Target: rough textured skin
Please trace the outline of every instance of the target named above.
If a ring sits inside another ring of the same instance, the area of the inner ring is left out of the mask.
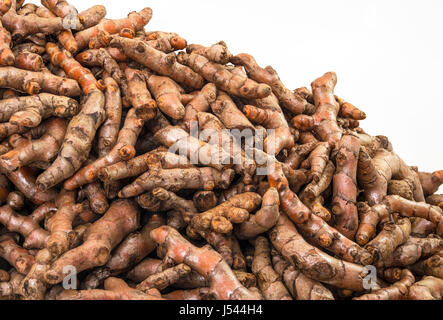
[[[146,78],[142,72],[138,70],[130,68],[125,68],[125,75],[127,79],[128,86],[126,95],[126,99],[135,109],[138,116],[145,121],[153,119],[155,116],[157,105],[156,101],[153,100],[150,93],[148,89],[147,90]]]
[[[218,206],[214,208],[195,216],[191,222],[193,228],[200,231],[213,230],[216,232],[226,234],[232,231],[233,227],[232,224],[240,224],[247,221],[249,217],[249,212],[251,212],[258,208],[262,201],[262,198],[257,193],[247,192],[232,197]]]
[[[15,271],[13,271],[10,275],[10,280],[7,282],[0,282],[0,297],[11,297],[20,295],[21,291],[20,288],[20,284],[24,277],[23,275]]]
[[[431,173],[429,173],[419,172],[419,176],[420,180],[425,196],[428,196],[434,194],[439,188],[443,183],[443,170],[442,170]]]
[[[204,82],[203,78],[188,67],[178,63],[175,54],[166,54],[153,48],[143,41],[115,36],[110,36],[110,47],[119,49],[128,57],[163,76],[167,76],[177,82],[196,89],[202,88]]]
[[[329,143],[332,147],[340,141],[342,133],[337,124],[336,120],[339,109],[339,105],[336,101],[335,97],[333,94],[334,89],[337,82],[337,77],[335,73],[330,72],[317,79],[312,84],[312,89],[314,101],[317,108],[313,116],[314,122],[314,130],[321,140]]]
[[[404,269],[401,274],[401,280],[388,287],[380,289],[374,292],[369,293],[354,299],[355,300],[402,300],[407,297],[409,293],[409,288],[415,283],[415,278],[413,274],[408,270]]]
[[[443,240],[436,237],[430,238],[421,238],[409,237],[409,239],[403,244],[396,248],[392,255],[388,257],[386,263],[385,261],[385,266],[392,266],[397,267],[408,266],[413,264],[419,260],[423,258],[427,258],[437,253],[443,249]]]
[[[304,235],[318,245],[337,255],[345,260],[345,261],[359,263],[366,265],[372,262],[372,256],[365,250],[352,241],[346,238],[335,229],[327,224],[324,220],[313,214],[309,208],[304,205],[297,196],[289,189],[288,182],[281,169],[278,163],[274,163],[268,174],[268,180],[271,187],[275,187],[279,191],[280,197],[281,209],[300,229]]]
[[[98,24],[105,17],[107,12],[105,7],[101,5],[96,5],[86,10],[79,13],[79,17],[84,29],[87,29],[92,27]]]
[[[55,185],[72,176],[82,165],[87,159],[90,151],[92,147],[92,143],[97,130],[103,122],[106,116],[104,108],[105,98],[102,92],[98,90],[94,90],[89,93],[82,107],[81,112],[70,121],[64,141],[58,157],[53,163],[50,168],[38,177],[37,182],[41,190],[46,190]]]
[[[108,33],[113,34],[119,33],[122,29],[127,28],[137,31],[143,29],[145,25],[149,22],[152,16],[152,10],[149,8],[145,8],[139,12],[131,12],[127,18],[121,19],[111,20],[105,19],[96,25],[82,31],[76,33],[75,38],[77,42],[79,50],[86,48],[91,40],[99,35],[100,31],[102,30]]]
[[[135,231],[139,223],[139,214],[137,206],[131,200],[117,200],[111,204],[111,206],[102,218],[93,223],[85,235],[83,244],[80,246],[67,252],[54,262],[51,267],[45,274],[45,280],[50,284],[56,284],[61,282],[64,276],[63,271],[64,266],[69,265],[76,267],[78,272],[97,266],[102,266],[108,261],[112,249],[129,233]]]
[[[76,81],[64,78],[45,72],[35,72],[19,69],[12,67],[4,67],[0,69],[0,86],[31,94],[36,94],[42,91],[56,95],[72,97],[80,96],[80,88]]]
[[[363,279],[365,275],[363,266],[336,259],[324,253],[320,250],[307,243],[298,232],[295,227],[286,216],[280,216],[278,223],[269,233],[271,242],[278,252],[294,266],[311,279],[330,284],[336,287],[355,291],[359,292],[364,291],[363,284]]]
[[[393,254],[395,249],[402,244],[406,242],[410,235],[411,229],[411,224],[409,219],[405,218],[397,221],[398,222],[385,224],[383,230],[371,241],[367,244],[365,248],[372,254],[374,258],[374,262],[377,267],[383,267],[385,261]]]
[[[193,53],[205,56],[209,60],[215,63],[224,65],[231,61],[232,55],[229,51],[225,42],[221,41],[209,47],[201,46],[203,45],[193,44],[189,45],[185,48],[187,53]]]
[[[171,300],[213,300],[215,299],[214,295],[210,293],[210,288],[200,287],[201,288],[186,290],[178,290],[165,294],[162,295],[164,299]]]
[[[270,86],[273,92],[285,108],[291,112],[297,114],[305,113],[312,114],[314,111],[314,106],[310,104],[303,98],[287,89],[281,81],[277,73],[273,68],[269,66],[264,69],[260,67],[252,56],[248,54],[242,53],[232,58],[231,62],[237,65],[242,65],[250,78],[260,83],[264,83]]]
[[[336,166],[336,172],[333,178],[333,191],[332,212],[338,217],[335,221],[336,225],[336,229],[349,239],[354,240],[355,235],[359,224],[357,207],[356,204],[358,188],[357,187],[357,167],[360,145],[358,138],[350,135],[343,135],[337,147],[338,152],[335,156]]]
[[[0,257],[4,259],[20,273],[25,275],[29,272],[31,268],[34,263],[34,257],[25,249],[19,246],[16,241],[17,241],[16,237],[12,234],[5,234],[0,237]]]
[[[182,277],[186,276],[191,272],[191,268],[185,264],[181,263],[176,266],[164,270],[158,273],[152,275],[148,277],[143,281],[139,284],[138,284],[136,288],[141,291],[145,292],[153,288],[155,288],[159,290],[163,290],[168,287],[172,285],[176,282]]]
[[[238,239],[252,239],[260,234],[265,232],[274,227],[278,220],[280,214],[279,209],[280,202],[279,199],[279,194],[275,188],[269,188],[264,195],[262,200],[261,209],[256,212],[255,215],[250,215],[248,220],[236,226],[235,230],[235,234]]]
[[[185,110],[185,114],[182,120],[182,125],[185,130],[190,130],[192,121],[197,121],[197,114],[200,112],[207,112],[213,102],[215,102],[217,95],[217,90],[215,84],[209,83],[202,88],[186,105]]]
[[[69,25],[70,28],[74,30],[79,30],[83,28],[78,12],[75,7],[74,7],[64,0],[41,0],[42,4],[57,16],[61,18],[64,18],[63,21],[64,24]]]
[[[437,253],[429,258],[425,260],[417,262],[417,263],[411,266],[411,271],[419,275],[428,275],[437,277],[441,279],[443,279],[443,251],[439,251],[441,252]]]
[[[432,276],[428,276],[417,282],[410,287],[408,299],[411,300],[441,300],[443,297],[443,280]]]
[[[134,147],[140,133],[145,123],[145,121],[139,118],[136,114],[135,108],[131,108],[127,115],[123,126],[118,135],[117,142],[108,154],[85,166],[81,169],[72,177],[65,181],[64,186],[67,190],[73,190],[85,184],[93,182],[98,178],[98,173],[100,169],[124,160],[129,160],[135,156],[136,152]]]
[[[219,89],[227,92],[230,94],[241,97],[250,99],[263,98],[267,97],[271,92],[271,88],[267,85],[258,83],[250,79],[232,73],[219,64],[210,61],[203,56],[193,53],[188,54],[183,52],[180,52],[177,57],[177,61],[188,66],[196,72],[202,75],[206,80],[215,83]]]
[[[319,282],[306,277],[303,273],[287,261],[273,248],[271,252],[274,270],[279,274],[294,299],[299,300],[334,300],[333,294]]]
[[[271,251],[268,240],[265,238],[260,236],[255,239],[255,252],[252,264],[252,270],[258,280],[259,287],[263,295],[266,300],[292,300],[290,295],[282,281],[281,281],[279,276],[272,266],[271,259]]]
[[[169,227],[164,226],[152,231],[151,236],[159,245],[165,249],[166,253],[165,260],[172,260],[179,264],[183,263],[189,266],[205,277],[210,282],[210,289],[218,299],[225,300],[252,300],[261,299],[260,295],[243,287],[219,254],[207,246],[200,248],[194,246],[186,240],[175,230]]]
[[[48,120],[40,126],[30,131],[30,136],[40,136],[40,139],[31,140],[27,140],[12,150],[0,157],[0,166],[8,171],[12,171],[35,162],[41,162],[49,164],[57,155],[66,132],[67,125],[67,121],[63,119],[52,118]]]
[[[42,93],[37,95],[24,97],[18,97],[2,100],[0,104],[0,108],[3,110],[0,117],[0,121],[5,122],[9,121],[11,124],[29,128],[38,126],[43,120],[53,116],[63,118],[68,118],[76,115],[79,110],[79,106],[76,100],[70,98],[44,93]]]

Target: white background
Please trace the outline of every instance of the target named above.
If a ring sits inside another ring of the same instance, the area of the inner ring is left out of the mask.
[[[261,66],[272,65],[288,88],[293,89],[303,86],[309,87],[313,80],[328,71],[335,71],[338,76],[337,94],[365,111],[369,117],[361,125],[371,135],[385,135],[389,137],[397,153],[410,165],[417,165],[421,171],[443,170],[443,0],[373,0],[369,1],[355,0],[255,1],[233,0],[213,1],[195,0],[177,1],[153,0],[149,1],[133,0],[68,0],[81,11],[96,3],[106,5],[109,19],[124,17],[130,11],[139,10],[146,6],[153,8],[154,15],[146,30],[176,31],[190,43],[209,45],[224,39],[233,54],[244,52],[252,54]]]

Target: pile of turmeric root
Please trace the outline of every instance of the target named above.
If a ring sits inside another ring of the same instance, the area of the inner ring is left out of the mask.
[[[443,170],[428,174],[408,165],[397,155],[387,137],[369,135],[359,126],[366,113],[334,94],[337,77],[332,71],[313,81],[310,89],[304,87],[292,91],[284,86],[273,67],[261,68],[250,54],[232,55],[224,41],[208,46],[188,43],[176,33],[147,30],[153,12],[149,7],[118,20],[107,19],[105,6],[95,6],[81,13],[65,0],[41,0],[41,6],[14,0],[0,0],[0,56],[0,299],[34,300],[224,300],[322,300],[347,299],[364,300],[443,299],[443,195],[435,194],[443,182]],[[251,146],[234,134],[248,132],[256,143]]]

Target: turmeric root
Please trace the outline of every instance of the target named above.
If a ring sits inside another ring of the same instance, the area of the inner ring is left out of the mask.
[[[152,98],[150,93],[146,86],[146,79],[142,72],[138,70],[130,68],[126,68],[125,72],[128,84],[126,98],[131,105],[135,108],[137,116],[146,121],[154,118],[157,104]]]
[[[443,254],[441,250],[440,252],[435,254],[429,258],[425,260],[420,261],[416,263],[410,267],[411,271],[419,275],[428,275],[436,277],[443,279]]]
[[[158,290],[152,290],[146,293],[129,287],[128,284],[121,279],[117,278],[109,278],[105,280],[104,290],[97,289],[89,290],[66,290],[57,295],[57,300],[163,300]]]
[[[272,266],[269,244],[266,238],[260,236],[255,239],[255,252],[252,266],[252,270],[258,279],[258,284],[265,299],[270,300],[292,300],[290,295],[285,286],[281,281],[279,276]]]
[[[279,274],[294,299],[299,300],[334,300],[333,294],[319,282],[306,277],[301,271],[297,269],[288,262],[274,249],[271,250],[273,269]]]
[[[108,154],[85,166],[69,179],[65,181],[64,186],[67,190],[73,190],[85,184],[93,182],[98,178],[98,173],[100,169],[123,160],[128,160],[134,157],[136,153],[134,146],[145,122],[137,116],[135,108],[131,108],[127,115],[123,128],[119,131],[117,142]]]
[[[75,204],[76,193],[64,190],[63,189],[56,199],[57,212],[47,220],[46,224],[47,228],[50,232],[50,235],[46,243],[48,249],[53,256],[57,257],[61,255],[71,247],[75,237],[75,233],[72,229],[72,224],[75,217],[84,209],[82,204]]]
[[[61,18],[63,18],[63,24],[69,26],[70,29],[76,30],[80,30],[83,28],[82,23],[77,10],[65,0],[42,0],[42,4],[56,15]]]
[[[12,297],[21,295],[20,284],[24,277],[23,275],[15,271],[12,271],[10,275],[10,280],[7,282],[1,282],[0,285],[0,297]]]
[[[266,232],[276,224],[280,215],[279,210],[279,194],[275,188],[269,188],[263,197],[261,209],[256,212],[255,215],[250,215],[248,220],[236,226],[235,230],[235,234],[238,239],[250,239],[254,238],[260,234]]]
[[[413,187],[411,183],[407,180],[392,180],[388,182],[388,195],[397,195],[401,196],[401,197],[409,200],[413,200]]]
[[[18,147],[0,157],[0,166],[8,171],[13,171],[19,168],[30,164],[34,162],[44,162],[49,164],[57,155],[66,131],[67,121],[62,119],[50,119],[41,126],[31,130],[30,135],[42,136],[39,139],[28,141],[22,144]]]
[[[213,294],[211,294],[210,290],[211,289],[203,287],[199,287],[201,288],[186,290],[178,290],[165,294],[162,295],[165,299],[170,300],[214,300],[215,298]]]
[[[209,47],[205,47],[201,45],[194,44],[186,46],[186,51],[188,54],[192,53],[204,56],[209,60],[215,63],[224,65],[231,61],[232,55],[229,51],[225,42],[221,41]]]
[[[363,280],[365,273],[362,266],[336,259],[324,253],[306,242],[298,232],[295,227],[288,218],[282,215],[274,228],[270,230],[269,235],[271,241],[276,250],[295,267],[311,279],[330,284],[336,287],[347,289],[359,292],[364,291],[363,284]]]
[[[431,173],[433,174],[429,173],[419,172],[419,176],[420,180],[423,190],[425,196],[428,196],[434,194],[439,188],[443,183],[443,170],[441,170]]]
[[[310,154],[307,160],[302,163],[302,167],[306,169],[310,168],[311,172],[314,182],[318,183],[322,177],[326,167],[327,167],[331,150],[329,143],[324,142],[318,144]]]
[[[56,95],[72,97],[80,96],[81,91],[79,86],[75,80],[68,79],[56,76],[52,74],[43,72],[35,72],[23,70],[12,67],[3,67],[0,71],[0,86],[16,90],[30,94],[36,94],[42,91]]]
[[[232,73],[219,64],[212,62],[203,56],[193,53],[188,54],[183,52],[180,52],[177,57],[178,62],[187,65],[196,72],[200,74],[207,80],[216,84],[219,89],[227,92],[230,94],[241,97],[250,99],[265,98],[271,93],[271,88],[265,84],[260,84],[250,79]]]
[[[248,220],[249,216],[249,213],[256,209],[261,204],[262,200],[258,194],[249,192],[234,196],[218,206],[214,208],[195,216],[191,222],[192,226],[194,229],[203,231],[211,229],[219,233],[226,234],[233,230],[232,223],[240,224]]]
[[[96,26],[105,17],[107,12],[105,7],[101,5],[96,5],[86,10],[79,13],[79,18],[81,22],[84,29],[87,29]]]
[[[80,113],[71,120],[68,126],[64,141],[58,157],[53,163],[50,168],[38,177],[37,182],[41,190],[46,190],[55,185],[72,176],[81,166],[86,160],[92,147],[92,142],[97,130],[103,122],[105,118],[105,109],[104,111],[105,98],[102,92],[98,90],[91,91],[83,105]]]
[[[185,276],[191,272],[191,268],[186,265],[182,263],[178,265],[171,268],[166,269],[156,274],[150,276],[144,280],[144,281],[137,285],[137,289],[145,292],[150,289],[155,288],[161,291],[166,288],[178,281],[181,277]]]
[[[6,204],[12,208],[14,210],[22,210],[25,205],[25,199],[24,195],[20,192],[19,191],[9,192],[6,202]]]
[[[199,191],[194,194],[193,198],[193,202],[195,207],[198,211],[199,212],[203,212],[209,210],[213,208],[217,205],[217,198],[216,194],[212,191]]]
[[[214,251],[207,246],[200,248],[194,246],[186,240],[175,230],[169,227],[164,226],[156,229],[151,232],[151,237],[162,247],[166,250],[165,260],[172,260],[179,264],[183,263],[189,266],[198,272],[206,278],[210,284],[210,289],[218,299],[226,300],[228,299],[239,300],[243,299],[252,300],[261,299],[260,295],[243,287],[219,254]]]
[[[64,274],[63,268],[67,265],[71,265],[75,267],[78,272],[97,266],[102,266],[108,261],[112,249],[129,233],[135,231],[139,223],[139,213],[135,204],[129,200],[117,200],[111,204],[109,209],[102,218],[92,224],[84,238],[84,243],[80,246],[67,252],[54,262],[51,267],[45,274],[45,280],[50,284],[55,284],[59,283],[63,280]]]
[[[13,238],[17,238],[12,234],[5,234],[0,237],[0,256],[4,259],[20,273],[26,275],[34,263],[34,257],[29,254],[27,250],[21,247],[15,242],[18,240]]]
[[[427,258],[437,253],[443,249],[443,240],[436,237],[434,238],[418,238],[410,237],[405,243],[396,248],[392,255],[388,257],[387,261],[385,262],[385,266],[392,266],[397,267],[408,266],[413,264],[419,260],[423,258]]]
[[[333,178],[333,190],[332,211],[337,217],[335,222],[337,230],[349,239],[353,240],[357,231],[359,223],[356,203],[358,190],[357,189],[357,168],[360,145],[358,138],[350,135],[344,135],[336,147],[338,151],[335,156],[336,166],[337,166],[336,173]]]
[[[411,224],[408,218],[403,218],[394,223],[385,224],[383,230],[371,241],[367,244],[365,248],[373,255],[375,266],[382,267],[384,262],[393,254],[395,249],[402,244],[406,242],[410,235],[411,229]]]
[[[408,270],[404,268],[401,275],[401,280],[395,283],[391,286],[377,290],[374,292],[369,293],[354,299],[355,300],[402,300],[408,296],[409,292],[409,288],[414,284],[415,278],[413,274]]]
[[[443,195],[441,194],[435,194],[430,196],[429,195],[426,199],[426,202],[429,204],[433,205],[438,206],[442,209],[443,209]]]
[[[217,90],[215,84],[209,83],[204,86],[198,93],[195,97],[192,98],[190,102],[186,104],[185,110],[185,114],[182,120],[183,125],[185,130],[190,130],[192,121],[197,121],[197,114],[200,112],[207,112],[213,102],[215,102],[217,95]]]
[[[0,65],[5,66],[9,66],[14,65],[15,60],[15,56],[11,50],[11,42],[12,40],[11,35],[3,26],[2,22],[0,20]]]
[[[309,103],[298,95],[292,92],[284,86],[275,70],[269,66],[264,69],[260,67],[252,56],[248,54],[243,53],[232,57],[231,62],[237,65],[242,65],[250,78],[260,83],[264,83],[270,86],[273,92],[285,108],[291,112],[296,114],[300,114],[304,113],[311,114],[314,112],[314,106]]]
[[[443,296],[443,280],[432,276],[428,276],[417,282],[410,287],[409,291],[408,300],[441,300]]]
[[[121,97],[120,90],[117,84],[114,79],[110,77],[105,77],[104,82],[106,87],[105,92],[105,105],[106,119],[102,125],[98,132],[98,153],[99,157],[102,157],[109,153],[117,142],[118,136],[119,131],[122,118],[122,102]]]
[[[129,58],[156,72],[161,75],[169,77],[175,81],[186,85],[192,88],[199,89],[203,86],[204,79],[188,67],[178,63],[174,54],[166,54],[153,48],[143,41],[115,36],[110,36],[108,41],[111,47],[119,49]]]

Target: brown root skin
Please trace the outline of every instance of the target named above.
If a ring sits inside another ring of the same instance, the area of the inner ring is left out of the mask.
[[[57,295],[57,300],[163,300],[158,290],[151,290],[146,293],[132,288],[120,278],[107,278],[104,285],[104,290],[99,289],[87,290],[66,290]]]
[[[332,181],[334,176],[335,168],[333,162],[328,160],[322,173],[319,177],[319,180],[316,182],[315,180],[309,183],[302,192],[301,196],[303,200],[314,201],[318,197],[328,188]],[[291,189],[296,191],[298,190],[291,185]],[[304,183],[310,180],[305,179]],[[311,173],[312,175],[312,168]]]
[[[147,172],[138,178],[131,184],[123,188],[119,193],[119,197],[124,198],[134,197],[141,194],[146,191],[149,191],[157,187],[161,187],[176,192],[182,189],[202,189],[210,191],[216,188],[226,189],[232,181],[234,176],[234,171],[229,169],[222,172],[215,169],[206,167],[206,168],[175,169],[165,170],[156,170]]]
[[[6,204],[12,208],[12,209],[17,211],[23,209],[23,208],[25,205],[25,199],[24,195],[20,192],[19,191],[16,191],[9,193],[6,201]]]
[[[238,108],[234,102],[229,95],[224,92],[219,90],[218,92],[217,99],[211,105],[212,112],[215,114],[227,129],[240,129],[238,130],[251,129],[251,131],[254,127],[252,123],[248,119]]]
[[[232,73],[221,65],[210,61],[203,56],[192,53],[188,54],[181,51],[177,56],[178,62],[186,65],[201,75],[207,80],[216,84],[219,89],[227,92],[233,95],[249,99],[266,98],[271,92],[271,88],[265,84],[260,84],[250,79]]]
[[[79,111],[79,106],[76,100],[67,97],[63,97],[44,93],[38,95],[23,97],[17,97],[4,100],[0,103],[0,107],[4,110],[0,119],[4,122],[9,120],[11,124],[29,128],[37,127],[43,120],[53,116],[64,118],[69,118],[76,115]]]
[[[429,276],[425,276],[422,280],[417,282],[410,287],[409,291],[408,300],[441,300],[443,297],[443,280],[435,277]]]
[[[149,41],[163,39],[167,39],[173,47],[177,50],[182,50],[186,48],[187,44],[186,40],[181,37],[176,33],[171,32],[155,31],[145,31],[143,35],[145,39],[145,41]]]
[[[284,162],[284,163],[290,167],[294,170],[296,170],[300,168],[300,166],[305,159],[305,157],[309,155],[315,148],[317,146],[317,142],[313,141],[311,141],[311,142],[293,147],[290,151],[288,156]]]
[[[150,91],[154,96],[157,103],[158,108],[166,115],[173,119],[180,120],[184,118],[185,114],[185,109],[181,101],[181,94],[177,84],[171,79],[167,77],[153,75],[148,72],[144,72],[148,87]]]
[[[104,6],[100,5],[96,5],[86,10],[79,13],[79,17],[84,29],[87,29],[93,27],[98,24],[99,24],[106,15],[106,9]]]
[[[58,157],[53,163],[50,168],[40,175],[37,180],[40,189],[46,190],[55,185],[72,176],[82,165],[87,160],[90,151],[92,147],[92,143],[98,129],[105,119],[106,115],[104,110],[105,98],[101,91],[95,90],[88,95],[82,107],[81,112],[70,121],[64,141]]]
[[[145,292],[153,288],[157,289],[161,291],[172,285],[176,282],[182,277],[186,276],[191,272],[191,268],[185,264],[181,263],[176,266],[164,270],[148,277],[136,287],[139,291]]]
[[[213,102],[215,102],[217,95],[217,89],[215,85],[211,83],[207,83],[195,96],[194,95],[188,103],[183,102],[183,95],[181,95],[182,103],[186,105],[185,110],[185,114],[182,120],[182,125],[185,130],[189,131],[191,127],[191,121],[197,121],[197,114],[200,112],[207,112]]]
[[[7,297],[12,297],[21,295],[21,287],[20,285],[24,277],[24,276],[16,271],[12,271],[10,275],[10,280],[7,282],[0,282],[0,298]]]
[[[205,56],[209,60],[215,63],[224,65],[230,62],[232,55],[229,51],[225,42],[221,41],[209,47],[202,46],[202,45],[195,44],[187,45],[186,50],[187,54],[192,53]]]
[[[271,259],[271,251],[268,240],[261,236],[255,239],[255,251],[252,266],[252,270],[258,280],[258,285],[266,300],[292,300],[291,296],[282,282],[278,274],[272,266]]]
[[[3,67],[0,71],[0,86],[13,89],[18,91],[27,93],[32,95],[37,94],[41,91],[57,95],[74,97],[80,96],[81,92],[78,83],[74,80],[59,77],[49,73],[41,72],[35,72],[19,69],[12,67]]]
[[[410,267],[411,271],[418,275],[426,275],[438,277],[438,278],[443,279],[443,251],[440,251],[429,258],[425,260],[420,261],[416,263]]]
[[[29,272],[31,268],[34,263],[34,257],[25,249],[21,247],[17,244],[17,238],[12,234],[5,234],[0,237],[0,256],[4,259],[20,273],[25,275]]]
[[[18,54],[17,54],[15,58],[15,66],[18,68],[31,71],[35,71],[36,72],[41,71],[44,66],[44,62],[41,56],[35,53],[29,52],[22,52]]]
[[[411,265],[423,258],[427,258],[434,254],[438,253],[439,251],[443,250],[443,240],[436,237],[434,238],[418,238],[410,237],[405,243],[396,248],[392,255],[389,257],[385,263],[385,267],[386,266],[402,267]]]
[[[65,253],[57,260],[53,263],[51,267],[45,274],[45,280],[50,284],[56,284],[61,282],[64,276],[63,269],[66,265],[71,265],[77,268],[78,272],[97,266],[102,266],[108,261],[112,249],[128,234],[136,230],[139,224],[139,211],[135,203],[129,200],[117,200],[111,204],[111,206],[102,218],[91,225],[84,237],[84,241],[82,245]]]
[[[135,108],[131,108],[127,115],[123,126],[118,135],[117,142],[108,154],[85,166],[75,173],[75,175],[65,181],[64,186],[67,190],[74,190],[85,184],[93,182],[98,178],[98,173],[100,169],[122,161],[131,159],[136,155],[135,145],[139,135],[145,123],[145,121],[139,118],[136,114]]]
[[[38,16],[34,14],[28,15],[19,15],[13,10],[9,10],[2,18],[2,22],[5,28],[10,31],[13,39],[22,40],[29,36],[37,34],[57,34],[65,30],[62,18],[57,17],[47,18],[43,18]]]
[[[311,279],[327,283],[339,288],[347,289],[359,292],[364,291],[363,284],[363,280],[365,273],[363,266],[336,259],[307,243],[299,233],[295,227],[287,217],[282,215],[274,228],[270,230],[269,235],[271,242],[276,249],[285,259]]]
[[[58,257],[70,249],[74,240],[75,236],[73,229],[72,224],[76,216],[84,209],[82,204],[75,204],[76,197],[76,193],[62,190],[56,200],[57,212],[51,217],[47,217],[46,227],[50,233],[50,235],[47,241],[47,248],[54,257]]]
[[[340,106],[340,110],[338,115],[343,118],[351,119],[356,120],[362,120],[366,119],[366,114],[362,111],[350,103],[345,101],[339,97],[335,96],[336,99]]]
[[[63,19],[63,23],[70,26],[71,29],[76,30],[84,29],[83,28],[77,9],[64,0],[42,0],[42,4],[57,16]]]
[[[50,61],[56,66],[62,68],[69,77],[75,80],[79,83],[82,88],[85,95],[88,95],[90,92],[104,89],[103,85],[98,82],[90,70],[81,66],[81,64],[74,59],[70,53],[65,50],[61,50],[56,44],[50,42],[46,44],[46,51],[50,57]]]
[[[338,151],[335,155],[336,167],[336,172],[333,178],[333,189],[332,212],[338,217],[335,221],[336,225],[336,229],[349,239],[354,240],[359,224],[358,212],[356,204],[358,191],[357,184],[357,166],[360,147],[360,143],[358,138],[350,135],[344,135],[336,147]]]
[[[413,200],[413,187],[411,183],[407,180],[390,180],[388,184],[388,192],[387,190],[388,195],[397,195],[409,200]]]
[[[147,80],[142,71],[141,71],[127,67],[125,69],[125,75],[127,79],[127,86],[128,86],[125,99],[135,108],[137,116],[146,121],[154,118],[156,111],[157,107],[157,103],[152,98],[150,92],[147,87],[146,80]]]
[[[365,245],[372,239],[375,234],[379,223],[387,223],[390,219],[390,212],[386,206],[382,204],[374,205],[376,206],[371,207],[365,202],[361,202],[357,205],[358,207],[360,224],[357,230],[356,236],[356,240],[359,245]]]
[[[86,196],[89,202],[89,205],[92,211],[97,214],[104,214],[108,210],[109,206],[108,201],[106,197],[105,192],[100,182],[96,181],[95,182],[88,184],[82,189],[82,193]]]
[[[138,196],[136,200],[140,207],[151,212],[156,212],[160,211],[163,212],[171,210],[175,210],[179,212],[182,216],[185,222],[189,223],[193,217],[193,216],[197,214],[197,210],[194,205],[193,201],[182,198],[178,196],[174,193],[170,191],[166,190],[162,188],[156,188],[149,192]]]
[[[274,227],[278,220],[280,214],[279,211],[279,207],[280,203],[279,198],[279,194],[275,188],[269,188],[263,197],[261,209],[256,212],[255,215],[250,215],[248,221],[242,223],[235,227],[235,234],[237,238],[241,240],[246,239],[252,239],[260,234],[265,232]]]
[[[89,28],[76,33],[75,38],[77,42],[79,50],[81,50],[87,47],[91,40],[98,36],[100,31],[102,31],[115,34],[120,32],[124,28],[129,28],[135,31],[142,29],[150,20],[152,16],[152,10],[149,8],[145,8],[139,12],[131,12],[127,18],[114,20],[104,19],[96,25]]]
[[[233,160],[232,157],[234,156],[227,152],[221,146],[206,143],[193,136],[178,126],[169,126],[156,132],[153,138],[170,150],[179,150],[181,156],[182,155],[186,154],[193,164],[199,164],[212,167],[217,170],[221,170],[232,167]]]
[[[217,198],[216,194],[212,191],[199,191],[194,194],[193,198],[193,202],[195,207],[198,211],[199,212],[203,212],[209,210],[213,208],[217,205]]]
[[[104,267],[96,269],[87,276],[83,285],[83,289],[95,289],[100,286],[104,279],[108,278],[110,276],[116,276],[126,271],[132,267],[137,268],[137,264],[141,261],[148,255],[155,250],[156,244],[150,237],[149,235],[151,231],[161,226],[165,223],[163,218],[157,214],[153,214],[146,225],[138,232],[129,234],[113,252],[111,257]],[[128,278],[136,282],[142,282],[147,276],[140,280],[129,277]],[[138,273],[138,270],[133,271]]]
[[[12,51],[11,50],[11,42],[12,40],[11,35],[6,28],[4,28],[2,23],[0,20],[0,65],[5,66],[10,66],[14,65],[15,61],[15,57]]]
[[[370,205],[380,203],[387,194],[388,182],[392,179],[402,180],[406,179],[412,184],[413,188],[414,201],[424,201],[424,196],[420,181],[417,173],[408,166],[393,152],[383,149],[379,150],[372,159],[365,148],[361,148],[358,166],[358,178],[359,184],[362,188],[366,199]]]
[[[202,231],[213,230],[218,233],[227,234],[233,229],[232,224],[240,224],[247,221],[249,218],[249,213],[258,208],[262,201],[262,198],[257,193],[247,192],[234,196],[218,206],[214,208],[195,216],[190,223],[195,230]]]
[[[409,288],[414,284],[415,280],[414,275],[407,269],[403,269],[401,275],[401,280],[395,283],[391,286],[377,290],[368,294],[352,299],[355,300],[403,300],[408,297],[409,292]]]
[[[120,89],[116,81],[112,77],[107,77],[103,79],[106,86],[105,92],[105,105],[106,119],[102,125],[98,132],[98,152],[99,158],[109,153],[117,142],[120,126],[122,119],[122,102]]]
[[[177,82],[185,85],[191,88],[198,89],[202,88],[204,84],[204,80],[199,74],[195,73],[192,69],[177,62],[177,58],[173,53],[169,54],[166,54],[153,48],[143,41],[134,39],[134,40],[116,36],[109,36],[109,43],[111,47],[119,49],[129,58],[158,73],[163,76],[167,76]]]
[[[336,101],[333,91],[337,82],[337,77],[335,73],[330,72],[317,79],[311,84],[315,105],[318,108],[313,116],[314,122],[314,130],[321,140],[327,142],[332,146],[334,146],[341,140],[342,133],[337,124],[337,116],[339,109],[339,105]]]
[[[411,224],[408,218],[403,218],[394,223],[385,224],[383,229],[373,240],[368,243],[365,247],[372,255],[374,258],[374,262],[377,267],[383,267],[385,262],[394,252],[396,248],[406,242],[410,235],[411,231]]]
[[[43,191],[38,186],[36,182],[35,171],[29,167],[21,167],[15,171],[6,173],[8,178],[16,187],[20,191],[24,194],[26,198],[36,205],[40,205],[46,202],[55,200],[57,193],[57,191],[53,188]]]
[[[436,194],[429,196],[426,198],[426,202],[429,204],[433,205],[438,206],[442,209],[443,209],[443,194]]]
[[[429,196],[433,194],[438,191],[439,187],[443,184],[443,170],[442,170],[431,173],[429,173],[419,172],[419,176],[421,184],[423,188],[423,191],[425,196]]]
[[[310,154],[306,161],[302,162],[302,167],[306,169],[310,168],[311,172],[314,182],[318,183],[322,177],[329,160],[331,149],[330,145],[326,141],[318,144]]]
[[[279,274],[294,299],[299,300],[334,300],[333,294],[319,282],[306,277],[303,273],[288,262],[274,249],[271,250],[273,269]]]
[[[242,286],[227,264],[223,261],[222,257],[208,246],[198,248],[194,246],[186,240],[175,230],[169,227],[161,227],[151,232],[151,236],[167,253],[164,260],[173,260],[176,264],[184,263],[205,277],[210,284],[210,289],[217,299],[224,300],[232,299],[233,300],[252,300],[261,299],[260,294],[251,291]]]
[[[416,217],[428,220],[436,225],[436,232],[439,236],[443,236],[443,211],[439,207],[430,205],[423,202],[416,202],[401,198],[401,197],[393,195],[394,196],[387,196],[383,201],[392,213],[397,212],[402,216],[407,217]]]
[[[35,162],[39,162],[50,163],[57,155],[66,132],[67,124],[67,120],[54,118],[48,120],[41,126],[36,128],[37,133],[44,133],[39,139],[33,140],[29,140],[16,148],[0,157],[0,166],[8,171],[12,171]],[[31,135],[34,135],[31,130]]]
[[[365,250],[352,241],[348,239],[341,234],[337,230],[330,226],[322,219],[313,214],[309,208],[305,206],[295,193],[290,190],[287,180],[279,164],[275,162],[269,169],[268,176],[268,180],[271,187],[275,187],[279,191],[280,197],[280,207],[285,214],[298,226],[304,235],[315,243],[340,257],[346,261],[366,265],[372,263],[372,256]]]
[[[273,92],[281,102],[282,105],[288,110],[293,113],[298,114],[306,113],[311,114],[315,111],[314,106],[309,103],[303,98],[287,89],[281,81],[277,73],[273,68],[269,66],[264,69],[260,67],[252,56],[248,54],[242,53],[232,58],[230,61],[236,65],[242,65],[250,78],[260,83],[264,83],[270,86]]]

